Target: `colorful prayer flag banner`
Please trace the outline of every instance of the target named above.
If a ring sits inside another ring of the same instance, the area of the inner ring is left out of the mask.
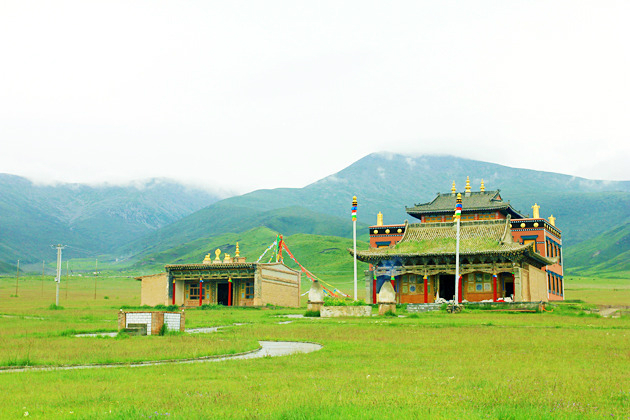
[[[462,210],[462,203],[461,194],[459,194],[457,195],[456,204],[454,217],[454,220],[457,220],[461,218]]]
[[[355,196],[354,195],[351,210],[352,220],[355,221],[356,221],[357,217],[357,206],[358,208],[357,197]]]

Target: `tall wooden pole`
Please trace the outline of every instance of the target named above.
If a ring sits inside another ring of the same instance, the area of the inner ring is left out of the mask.
[[[357,207],[358,204],[356,196],[353,197],[352,208],[353,234],[353,251],[354,259],[353,257],[354,264],[354,268],[353,266],[354,272],[354,300],[357,301],[357,294],[358,290],[357,285],[357,260],[356,229]]]

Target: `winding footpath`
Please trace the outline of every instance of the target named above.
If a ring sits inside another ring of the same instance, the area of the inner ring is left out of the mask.
[[[40,371],[67,370],[104,368],[153,366],[172,364],[182,364],[216,362],[229,360],[252,359],[266,357],[276,357],[299,353],[308,353],[320,350],[323,346],[317,343],[303,342],[273,341],[259,341],[260,348],[252,351],[230,355],[208,356],[191,359],[178,359],[146,361],[127,363],[96,364],[76,365],[46,366],[36,366],[6,367],[0,368],[0,373],[11,372]],[[207,328],[188,329],[186,332],[191,333],[212,333],[223,327],[211,327]],[[118,333],[95,333],[93,334],[79,334],[75,337],[115,336]]]

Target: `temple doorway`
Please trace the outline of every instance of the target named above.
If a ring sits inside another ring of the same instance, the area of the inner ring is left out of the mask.
[[[217,285],[217,303],[221,305],[228,306],[229,304],[229,283],[220,283],[218,284]]]
[[[455,275],[439,275],[439,297],[448,300],[453,300],[455,293]]]

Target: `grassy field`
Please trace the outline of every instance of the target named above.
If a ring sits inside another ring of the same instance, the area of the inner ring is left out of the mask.
[[[600,278],[590,277],[566,276],[565,290],[566,298],[570,300],[577,299],[587,302],[599,305],[630,306],[630,281],[627,276],[619,278]]]
[[[456,315],[439,312],[395,318],[297,319],[288,324],[279,324],[286,313],[301,313],[305,310],[248,309],[186,310],[187,327],[245,324],[194,336],[177,334],[160,337],[98,338],[73,337],[76,332],[115,331],[118,307],[139,304],[139,282],[129,278],[99,278],[95,300],[93,278],[70,278],[67,299],[62,282],[60,309],[49,309],[55,298],[54,282],[46,279],[42,293],[41,279],[29,277],[20,284],[15,298],[15,278],[0,278],[0,365],[45,364],[72,364],[196,357],[204,355],[232,353],[257,348],[257,340],[288,340],[317,342],[325,346],[319,352],[283,357],[209,363],[79,370],[0,373],[0,417],[81,418],[274,418],[299,419],[322,418],[498,418],[510,419],[551,418],[628,418],[630,414],[630,318],[624,317],[613,319],[585,313],[581,307],[613,301],[623,303],[629,290],[622,281],[581,279],[567,282],[567,299],[583,299],[585,304],[567,304],[545,313],[517,314],[468,310]]]

